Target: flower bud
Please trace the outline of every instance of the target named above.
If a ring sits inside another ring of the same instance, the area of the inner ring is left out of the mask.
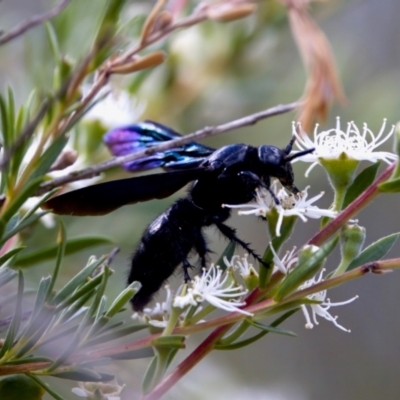
[[[256,4],[227,4],[220,4],[210,8],[207,12],[207,15],[209,19],[221,22],[227,22],[235,20],[244,18],[253,13],[256,9]]]
[[[78,152],[73,149],[64,149],[52,165],[50,169],[50,171],[57,171],[62,170],[74,164],[76,161],[78,157]]]
[[[127,74],[141,70],[151,68],[159,65],[164,62],[166,56],[163,51],[157,51],[146,55],[131,62],[120,65],[115,66],[110,68],[110,73],[115,74]]]
[[[333,275],[336,276],[341,274],[345,272],[350,263],[359,255],[362,249],[366,236],[366,232],[365,228],[360,226],[356,224],[350,224],[342,228],[340,239],[340,243],[341,249],[342,260],[339,266],[336,270]]]

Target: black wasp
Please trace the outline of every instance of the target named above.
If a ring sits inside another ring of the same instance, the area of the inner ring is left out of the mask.
[[[255,196],[256,188],[263,187],[270,191],[274,198],[278,201],[270,190],[270,177],[278,178],[281,184],[294,194],[300,192],[294,185],[294,178],[291,164],[292,160],[313,151],[309,149],[290,155],[294,138],[284,150],[268,145],[263,145],[258,148],[244,144],[231,144],[217,150],[194,142],[124,164],[124,168],[130,171],[139,171],[161,167],[167,172],[102,183],[67,193],[51,199],[45,204],[45,208],[58,214],[77,215],[102,215],[128,204],[167,197],[194,180],[186,197],[180,199],[151,223],[144,233],[132,258],[128,282],[139,281],[143,285],[131,301],[134,309],[140,312],[181,263],[183,267],[185,281],[190,280],[188,271],[191,267],[188,258],[190,252],[197,253],[202,267],[206,267],[206,257],[209,251],[202,229],[213,224],[228,240],[236,242],[256,259],[262,263],[262,259],[246,243],[236,236],[235,230],[224,223],[230,216],[230,210],[221,206],[225,204],[240,204],[250,202]],[[104,141],[115,156],[126,155],[181,136],[170,128],[155,122],[146,121],[129,126],[115,129],[105,134]]]

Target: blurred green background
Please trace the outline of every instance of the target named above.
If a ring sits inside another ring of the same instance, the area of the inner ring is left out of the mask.
[[[298,339],[271,335],[251,346],[234,352],[215,352],[187,375],[165,398],[170,399],[245,399],[357,399],[400,399],[400,313],[398,305],[400,298],[400,274],[396,272],[385,276],[369,276],[331,291],[328,295],[332,301],[341,301],[359,294],[359,300],[338,310],[339,323],[352,331],[346,334],[323,319],[313,330],[306,330],[304,317],[299,313],[286,323],[284,327],[298,333]],[[132,79],[121,79],[114,82],[117,87],[129,89],[139,101],[148,103],[142,118],[151,118],[187,133],[207,125],[222,123],[278,104],[292,102],[301,96],[306,78],[303,66],[289,28],[285,9],[276,2],[261,2],[258,16],[228,24],[209,23],[174,34],[161,46],[170,54],[167,63],[148,74],[138,74]],[[376,133],[386,117],[390,126],[400,120],[400,2],[396,0],[333,0],[313,7],[311,12],[331,43],[348,101],[346,107],[334,106],[324,128],[330,128],[339,114],[343,124],[353,119],[361,129],[363,121]],[[121,250],[112,267],[116,270],[110,289],[114,295],[122,289],[129,264],[129,257],[147,224],[170,205],[174,198],[126,207],[104,217],[65,218],[69,236],[100,234],[112,237]],[[15,90],[18,102],[24,102],[32,88],[51,89],[53,63],[44,28],[40,26],[19,39],[0,48],[0,87],[3,92],[8,84]],[[63,52],[73,59],[79,59],[88,50],[104,0],[72,1],[64,13],[52,21],[60,37]],[[265,143],[284,146],[290,138],[293,113],[263,121],[254,126],[210,139],[205,143],[216,147],[235,142],[245,142],[257,146]],[[379,199],[359,216],[359,223],[367,228],[367,244],[383,236],[400,230],[399,198],[389,195]],[[54,2],[42,0],[5,0],[0,3],[0,25],[6,31],[32,14],[49,8]],[[257,219],[234,216],[229,224],[238,228],[239,236],[250,241],[260,253],[268,241],[265,224]],[[119,362],[114,371],[127,386],[123,398],[136,398],[147,361]],[[295,164],[297,187],[311,186],[310,195],[326,191],[322,204],[329,205],[333,196],[321,168],[315,168],[308,179],[304,178],[305,165],[300,162]],[[56,231],[38,225],[34,232],[26,232],[31,249],[55,241]],[[302,245],[318,227],[318,221],[299,222],[291,243]],[[85,264],[89,253],[67,258],[63,270],[65,280]],[[132,1],[124,15],[126,21],[149,10],[151,2]],[[34,286],[42,275],[49,273],[52,263],[47,263],[30,270],[28,276]],[[207,234],[212,249],[218,252],[226,245],[212,229]],[[48,381],[68,397],[75,398],[67,383],[52,379]],[[108,176],[123,177],[123,171],[111,171]],[[131,21],[129,31],[135,36],[136,25]],[[399,244],[390,253],[399,256]],[[103,247],[96,254],[109,251],[111,247]],[[104,150],[93,162],[107,155]],[[130,35],[125,35],[124,40],[129,43]]]

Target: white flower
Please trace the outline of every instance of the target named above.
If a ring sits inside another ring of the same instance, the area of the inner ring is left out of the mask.
[[[330,307],[345,305],[350,303],[359,297],[355,296],[347,301],[332,303],[330,299],[326,299],[327,290],[323,290],[323,291],[315,293],[311,295],[307,296],[307,298],[320,302],[320,304],[309,304],[312,314],[312,322],[305,304],[301,306],[303,312],[306,320],[306,325],[304,326],[308,329],[312,329],[314,325],[318,325],[317,315],[326,319],[327,320],[332,322],[335,326],[344,331],[349,332],[350,331],[337,323],[337,316],[332,316],[328,311]],[[299,287],[299,290],[305,289],[318,283],[323,281],[322,275],[325,270],[323,268],[317,278],[313,278],[307,281]]]
[[[395,154],[383,151],[373,151],[390,138],[394,132],[396,126],[393,126],[389,133],[383,137],[386,126],[386,119],[384,119],[382,127],[379,133],[375,136],[370,129],[367,128],[367,124],[364,123],[362,133],[357,127],[353,121],[348,123],[346,131],[341,130],[340,123],[340,119],[338,116],[336,126],[332,129],[318,133],[318,124],[316,124],[314,132],[314,141],[311,140],[305,132],[299,133],[301,128],[293,122],[292,127],[293,134],[296,138],[296,144],[300,151],[309,148],[315,148],[314,152],[298,158],[292,161],[296,161],[313,162],[306,172],[306,177],[313,167],[318,164],[320,159],[337,159],[340,155],[344,153],[350,158],[361,161],[366,160],[374,163],[381,160],[389,164],[399,158]]]
[[[187,294],[182,296],[176,296],[173,303],[174,307],[184,308],[188,305],[196,306],[199,303],[206,301],[215,307],[230,312],[239,312],[248,315],[253,315],[239,308],[247,304],[240,301],[241,296],[245,295],[248,292],[240,286],[235,286],[234,281],[228,282],[230,278],[227,273],[222,280],[223,271],[218,267],[212,266],[200,276],[195,276],[195,277],[187,291]]]
[[[88,121],[93,120],[98,120],[108,128],[113,128],[134,123],[139,118],[146,108],[146,104],[129,95],[129,92],[113,90],[109,87],[102,90],[98,97],[107,92],[108,90],[109,94],[106,97],[94,105],[86,114],[83,119]]]
[[[266,217],[273,207],[278,211],[279,216],[276,228],[276,235],[280,237],[280,231],[284,216],[299,216],[305,223],[308,218],[318,219],[325,216],[331,218],[336,217],[337,213],[335,210],[322,209],[314,205],[313,204],[323,196],[324,192],[307,200],[309,186],[305,188],[302,192],[297,195],[287,192],[283,187],[278,191],[275,181],[270,188],[274,193],[280,204],[276,205],[272,196],[265,188],[256,189],[256,202],[238,205],[232,205],[224,204],[223,207],[236,208],[244,208],[251,209],[244,211],[242,210],[237,213],[240,215],[249,215],[253,214],[258,216],[262,216]]]
[[[98,399],[100,398],[110,400],[120,400],[120,395],[126,385],[119,385],[114,377],[114,380],[110,382],[105,383],[97,382],[78,382],[78,387],[76,387],[71,390],[75,395],[89,399]]]
[[[258,273],[254,268],[252,264],[248,262],[248,254],[245,254],[243,258],[238,255],[234,255],[230,261],[225,257],[223,259],[228,268],[232,268],[234,270],[239,270],[239,274],[241,275],[243,279],[246,279],[251,276],[255,276],[258,277]]]
[[[143,313],[134,313],[131,318],[138,318],[145,322],[146,322],[153,326],[161,328],[166,328],[171,312],[172,302],[173,298],[172,293],[169,286],[167,285],[165,286],[166,294],[166,299],[162,302],[157,302],[153,308],[144,308]]]
[[[295,252],[297,247],[293,247],[292,251],[287,251],[282,259],[279,258],[273,247],[272,242],[270,242],[270,248],[274,256],[273,259],[276,268],[284,274],[287,274],[290,270],[292,266],[298,262],[298,257],[294,257]]]

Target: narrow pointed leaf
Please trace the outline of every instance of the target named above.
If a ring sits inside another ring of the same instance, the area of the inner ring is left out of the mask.
[[[114,355],[110,355],[111,358],[115,360],[126,360],[139,359],[152,357],[154,356],[154,352],[152,348],[145,348],[141,349],[129,351],[128,351]]]
[[[345,208],[372,184],[376,176],[378,169],[380,165],[380,162],[378,162],[367,167],[361,172],[360,172],[346,192],[342,207]]]
[[[97,268],[105,261],[106,257],[104,256],[97,260],[92,262],[88,265],[76,275],[57,293],[53,299],[53,303],[55,304],[59,303],[65,299],[72,294],[74,290],[86,280],[94,271]]]
[[[49,213],[48,211],[42,211],[44,212],[37,213],[32,215],[28,218],[21,220],[18,224],[14,225],[12,229],[8,230],[6,228],[6,232],[3,236],[0,243],[3,244],[9,239],[27,227],[34,223],[38,220],[45,215]]]
[[[357,267],[367,263],[379,260],[386,255],[386,253],[390,250],[397,240],[400,234],[400,233],[397,233],[384,237],[369,246],[359,254],[359,256],[354,259],[348,266],[347,270],[351,270]]]
[[[383,183],[378,186],[380,192],[389,193],[396,193],[400,192],[400,178],[395,178],[397,179],[392,179]]]
[[[135,281],[128,286],[114,301],[107,312],[106,311],[106,316],[110,318],[112,317],[119,312],[132,297],[140,290],[141,286],[140,282]]]
[[[20,246],[22,247],[16,247],[11,250],[0,257],[0,265],[2,265],[10,259],[15,255],[22,250],[26,248],[25,246]]]
[[[9,351],[12,348],[20,326],[22,315],[22,303],[24,287],[24,280],[23,275],[21,271],[18,272],[19,277],[18,284],[18,294],[13,318],[10,325],[5,338],[4,342],[0,351],[0,358],[4,356],[8,350]]]
[[[24,187],[15,197],[9,204],[9,205],[2,215],[1,221],[5,224],[9,221],[14,214],[16,214],[25,201],[34,193],[39,186],[43,179],[43,177],[38,177],[40,178],[33,179],[27,184]]]
[[[278,288],[274,298],[278,302],[286,296],[294,291],[303,283],[314,276],[321,266],[321,264],[328,253],[328,250],[325,245],[314,252],[304,261],[299,264],[282,282]]]
[[[26,267],[52,259],[57,255],[58,244],[54,244],[45,248],[25,254],[19,257],[15,262],[17,266],[22,267]],[[66,242],[65,255],[70,255],[83,250],[93,247],[112,243],[111,239],[104,237],[88,236],[90,237],[83,237],[71,239]]]
[[[235,251],[236,245],[237,244],[233,241],[230,241],[226,247],[216,263],[221,269],[223,271],[225,271],[227,267],[227,266],[224,261],[224,257],[226,257],[230,261],[233,256]]]
[[[295,337],[297,336],[294,332],[278,328],[259,323],[259,322],[251,320],[248,320],[251,325],[255,327],[264,331],[288,336]]]
[[[41,177],[47,173],[67,143],[69,139],[68,135],[63,134],[58,136],[45,151],[41,156],[38,165],[36,165],[34,171],[30,177],[30,181],[35,181],[39,177]]]
[[[105,343],[137,332],[146,328],[148,328],[148,324],[141,324],[139,325],[135,325],[122,328],[123,329],[115,330],[111,331],[102,335],[96,337],[86,342],[86,346],[93,346],[101,343]]]

